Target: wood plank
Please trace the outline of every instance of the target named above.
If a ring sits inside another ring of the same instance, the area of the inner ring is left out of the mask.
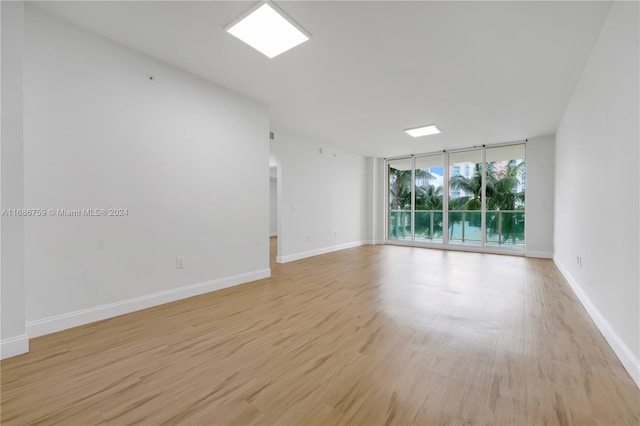
[[[33,339],[30,353],[0,362],[2,425],[57,424],[107,425],[136,424],[450,424],[569,424],[638,425],[640,421],[640,392],[611,350],[550,260],[390,246],[364,246],[284,264],[274,263],[276,239],[272,238],[272,278],[266,279]]]

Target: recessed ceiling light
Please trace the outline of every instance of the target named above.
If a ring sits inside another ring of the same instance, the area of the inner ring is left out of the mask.
[[[426,125],[428,126],[423,126],[415,128],[407,129],[404,131],[408,134],[413,137],[418,137],[430,135],[437,134],[441,133],[436,125]]]
[[[280,9],[272,3],[263,2],[258,4],[247,11],[227,27],[226,31],[268,57],[272,58],[308,40],[310,36]]]

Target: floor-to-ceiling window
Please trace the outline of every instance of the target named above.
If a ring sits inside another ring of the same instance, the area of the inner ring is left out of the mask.
[[[434,245],[456,247],[468,247],[491,250],[500,249],[515,251],[524,250],[525,202],[525,144],[512,144],[416,156],[387,160],[387,239],[391,241],[410,242],[419,245]]]
[[[412,227],[411,223],[412,201],[412,158],[403,158],[405,159],[391,160],[387,162],[388,180],[388,210],[387,221],[388,225],[387,238],[391,240],[412,240]]]
[[[485,161],[486,173],[486,243],[489,246],[501,246],[524,247],[525,199],[525,145],[512,145],[500,147],[487,148]]]
[[[482,150],[477,149],[473,150],[455,152],[448,154],[449,175],[448,230],[449,244],[481,245],[482,239],[482,211],[483,193],[482,170]]]
[[[414,189],[415,197],[414,222],[414,240],[427,242],[442,243],[443,231],[443,181],[444,175],[443,154],[423,156],[415,157]]]

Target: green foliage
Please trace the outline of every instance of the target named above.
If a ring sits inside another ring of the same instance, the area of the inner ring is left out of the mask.
[[[525,162],[518,163],[514,160],[510,160],[504,168],[497,168],[495,162],[486,164],[486,195],[487,199],[486,206],[487,210],[514,210],[523,208],[524,200],[524,191],[517,192],[517,188],[520,182],[520,178],[524,175]],[[465,196],[449,199],[449,210],[480,210],[482,205],[482,165],[478,162],[474,167],[474,174],[470,179],[460,175],[450,177],[450,186],[452,190],[464,192]]]
[[[500,167],[495,163],[487,163],[485,170],[486,192],[486,211],[524,210],[525,192],[517,190],[525,171],[525,163],[509,160],[504,167]],[[450,186],[453,190],[462,192],[467,195],[449,200],[449,210],[480,210],[482,205],[482,164],[478,163],[474,165],[474,174],[470,179],[463,176],[453,176],[450,180]],[[524,222],[522,214],[504,213],[487,214],[487,231],[489,235],[500,234],[503,241],[512,240],[515,245],[517,235],[522,235],[524,231]],[[452,217],[450,221],[452,225],[461,218]],[[475,227],[481,225],[473,223]]]
[[[412,185],[411,180],[412,175],[411,170],[401,170],[389,167],[389,193],[390,197],[389,201],[391,210],[411,210],[411,199],[412,195],[411,190]],[[427,170],[417,169],[415,172],[416,178],[426,179],[430,180],[434,178]],[[423,187],[418,186],[416,189],[416,206],[417,206],[419,194],[423,191]],[[442,188],[440,186],[440,192],[442,192]]]
[[[435,185],[428,185],[426,186],[416,186],[416,195],[415,200],[416,210],[442,210],[443,206],[443,190],[442,186],[435,187]]]
[[[505,164],[487,163],[485,170],[487,222],[487,236],[499,234],[502,242],[512,239],[515,245],[516,237],[524,234],[524,213],[502,213],[502,211],[524,210],[525,191],[517,192],[525,171],[525,163],[512,160]],[[415,185],[415,218],[416,232],[421,231],[426,234],[422,237],[440,236],[442,232],[442,215],[443,205],[443,187],[429,184],[425,186]],[[449,184],[452,191],[459,191],[463,196],[449,199],[449,224],[452,232],[454,224],[462,221],[463,214],[455,210],[466,210],[479,211],[482,207],[482,164],[478,163],[474,165],[474,174],[469,178],[459,175],[450,177]],[[389,167],[389,206],[391,210],[411,210],[412,193],[411,170],[400,170]],[[390,218],[393,223],[392,234],[410,234],[410,215],[397,213]],[[481,215],[466,213],[466,220],[473,226],[480,227]],[[430,181],[435,177],[423,169],[417,169],[415,173],[417,179]],[[501,211],[494,214],[490,211]]]
[[[406,210],[411,208],[411,170],[401,170],[389,167],[389,202],[391,210]]]
[[[389,206],[391,210],[403,210],[407,211],[411,209],[411,200],[412,196],[411,189],[412,185],[411,180],[412,175],[410,170],[401,170],[389,167]],[[416,186],[415,205],[416,210],[442,210],[442,187],[437,188],[433,185]],[[395,213],[390,216],[390,231],[393,238],[403,238],[410,235],[411,219],[409,214],[401,213]],[[431,219],[428,215],[416,214],[416,230],[421,229],[426,229],[429,231],[431,224]],[[422,169],[417,169],[415,172],[416,179],[425,180],[429,181],[435,177],[427,171]],[[442,232],[442,213],[434,220],[434,235]],[[430,236],[430,233],[424,236]]]

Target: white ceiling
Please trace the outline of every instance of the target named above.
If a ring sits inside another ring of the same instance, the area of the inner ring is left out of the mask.
[[[523,139],[554,133],[610,7],[610,2],[467,2],[329,1],[278,2],[281,7],[313,36],[311,40],[271,60],[224,32],[223,27],[251,6],[253,2],[186,1],[96,2],[40,2],[42,8],[130,47],[259,100],[270,106],[273,131],[288,130],[307,135],[313,139],[366,155],[383,157]],[[404,133],[402,129],[436,123],[443,134],[414,139]]]

